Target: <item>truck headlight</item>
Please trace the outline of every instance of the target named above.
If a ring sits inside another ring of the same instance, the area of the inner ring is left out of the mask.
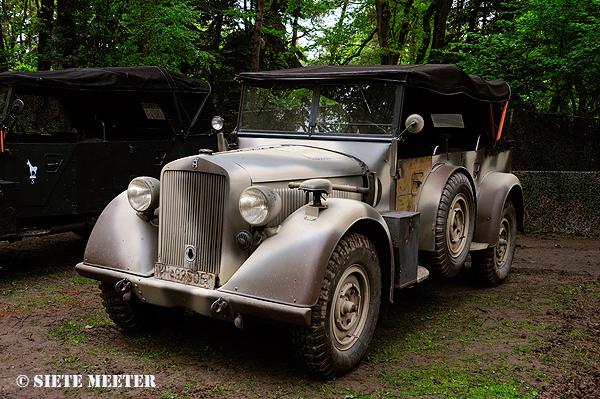
[[[244,190],[241,195],[239,201],[239,207],[240,213],[245,221],[254,226],[259,226],[266,225],[276,217],[281,210],[281,198],[273,189],[263,186],[253,186]]]
[[[150,177],[137,177],[130,182],[127,191],[128,200],[131,206],[135,211],[145,213],[151,213],[159,206],[159,191],[160,183],[157,179]]]
[[[222,117],[218,116],[214,116],[211,120],[211,125],[214,130],[219,131],[223,129],[224,124],[224,120]]]

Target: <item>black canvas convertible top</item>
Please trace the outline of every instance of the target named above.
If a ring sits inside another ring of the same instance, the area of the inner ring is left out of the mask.
[[[266,85],[280,81],[303,83],[314,81],[359,81],[371,80],[400,82],[412,86],[428,89],[443,94],[456,94],[463,93],[480,101],[499,102],[507,101],[510,97],[511,90],[507,83],[499,80],[487,81],[476,76],[467,74],[460,68],[454,65],[444,64],[420,64],[418,65],[380,65],[358,66],[330,66],[326,65],[312,66],[281,70],[258,72],[249,72],[241,73],[240,77],[246,82]]]
[[[0,84],[13,85],[23,85],[47,88],[54,88],[78,90],[103,91],[112,91],[177,92],[210,93],[210,85],[203,80],[192,78],[155,66],[140,66],[138,67],[78,68],[50,71],[12,71],[0,73]]]

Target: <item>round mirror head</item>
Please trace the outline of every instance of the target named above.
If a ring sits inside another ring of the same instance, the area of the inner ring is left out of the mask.
[[[419,132],[423,129],[424,125],[424,121],[423,117],[418,114],[412,114],[407,117],[405,124],[406,129],[411,133],[417,133]]]
[[[21,99],[17,99],[13,101],[12,105],[13,113],[16,114],[20,114],[24,109],[24,103]]]

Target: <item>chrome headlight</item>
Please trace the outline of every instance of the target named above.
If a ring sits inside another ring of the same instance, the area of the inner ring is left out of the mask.
[[[137,177],[130,182],[127,191],[128,200],[131,206],[135,211],[145,213],[151,213],[159,206],[159,191],[160,183],[157,179],[150,177]]]
[[[222,117],[218,116],[214,116],[211,121],[211,125],[214,130],[219,131],[223,129],[224,124],[224,120]]]
[[[263,186],[253,186],[244,190],[241,195],[239,201],[239,210],[241,215],[245,221],[254,226],[259,226],[266,225],[276,217],[281,210],[281,198],[273,189]]]

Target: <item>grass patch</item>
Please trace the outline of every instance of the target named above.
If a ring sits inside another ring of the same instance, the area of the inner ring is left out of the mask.
[[[513,398],[534,397],[538,394],[523,381],[513,379],[510,370],[497,368],[496,366],[475,368],[471,366],[467,367],[459,364],[449,365],[436,363],[426,368],[398,369],[394,375],[382,374],[381,379],[388,383],[388,387],[401,391],[400,395],[392,395],[396,397],[417,397],[425,395],[441,395],[445,398]]]

